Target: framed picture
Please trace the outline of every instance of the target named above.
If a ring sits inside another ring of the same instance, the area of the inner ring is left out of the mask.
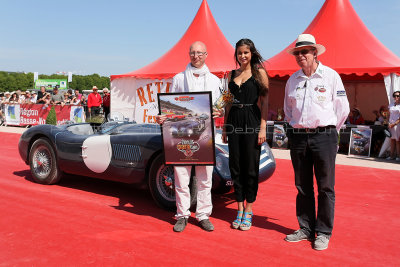
[[[165,159],[165,164],[172,165],[215,165],[215,155],[214,124],[212,116],[212,103],[211,92],[195,92],[191,93],[158,93],[158,102],[159,114],[168,116],[166,120],[162,125],[162,136]]]
[[[351,130],[349,148],[349,155],[352,155],[368,157],[370,156],[370,149],[371,143],[372,129],[368,128],[352,128]]]
[[[288,149],[288,139],[285,132],[284,125],[280,124],[274,124],[273,138],[272,143],[272,148]]]

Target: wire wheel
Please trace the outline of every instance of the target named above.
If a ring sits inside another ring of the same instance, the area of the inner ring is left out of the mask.
[[[44,179],[49,176],[49,175],[51,171],[51,167],[53,163],[51,157],[51,153],[48,148],[44,145],[39,145],[33,152],[33,160],[32,162],[33,168],[32,170],[38,178]]]
[[[58,166],[57,161],[56,154],[50,142],[47,138],[38,138],[33,144],[30,150],[29,155],[29,163],[32,175],[35,182],[43,184],[52,184],[56,183],[61,179],[62,173]]]
[[[167,166],[163,164],[162,164],[158,170],[157,173],[157,178],[156,180],[157,188],[162,197],[168,201],[170,201],[174,202],[175,200],[175,186],[174,171],[172,166]]]

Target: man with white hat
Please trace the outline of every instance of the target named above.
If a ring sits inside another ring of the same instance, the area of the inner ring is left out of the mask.
[[[102,100],[101,96],[98,92],[98,90],[97,86],[93,86],[92,89],[92,94],[91,92],[88,96],[87,107],[88,105],[88,111],[91,116],[94,116],[99,115],[101,106],[102,104]]]
[[[314,240],[314,250],[327,250],[333,227],[335,202],[335,162],[338,140],[338,133],[349,113],[349,104],[341,78],[337,72],[321,63],[317,57],[326,51],[324,46],[316,43],[314,36],[310,34],[300,34],[298,38],[295,47],[288,49],[288,53],[293,55],[301,69],[293,74],[286,83],[284,105],[285,119],[289,123],[288,132],[290,144],[290,153],[295,175],[295,185],[298,191],[296,202],[296,213],[300,229],[286,236],[285,240],[289,242],[297,242],[303,240]],[[318,187],[318,210],[316,215],[313,182],[314,171]]]
[[[32,90],[31,94],[32,96],[31,97],[31,101],[32,103],[36,103],[37,99],[37,95],[36,91]]]
[[[10,92],[6,91],[4,94],[5,99],[3,103],[8,103],[11,95]]]

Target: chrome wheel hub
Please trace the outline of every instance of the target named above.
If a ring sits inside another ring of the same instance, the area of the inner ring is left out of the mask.
[[[157,187],[158,191],[164,199],[168,200],[169,201],[175,201],[175,193],[174,178],[174,174],[173,167],[169,166],[162,165],[159,169],[157,173]]]
[[[51,170],[51,158],[50,151],[45,146],[41,146],[36,149],[33,156],[33,160],[32,164],[33,166],[33,170],[36,175],[41,178],[45,178],[50,174]]]

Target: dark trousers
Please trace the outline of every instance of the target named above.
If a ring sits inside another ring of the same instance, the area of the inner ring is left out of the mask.
[[[91,114],[92,118],[94,116],[96,116],[100,114],[100,107],[98,107],[92,106],[91,109]]]
[[[258,144],[258,133],[232,133],[228,135],[229,155],[229,162],[231,177],[233,181],[234,191],[236,201],[241,202],[245,200],[249,203],[253,203],[256,199],[258,188],[259,165],[261,148]]]
[[[103,108],[105,120],[108,120],[108,116],[110,112],[110,107],[103,106]]]
[[[335,162],[337,150],[338,133],[334,127],[325,131],[313,133],[299,132],[293,132],[297,129],[289,129],[290,152],[295,175],[295,185],[298,191],[296,202],[296,213],[300,227],[312,233],[322,233],[330,235],[332,232],[334,219],[335,197],[334,184],[335,186]],[[313,175],[315,171],[316,180],[318,189],[318,206],[317,217],[316,215]]]

